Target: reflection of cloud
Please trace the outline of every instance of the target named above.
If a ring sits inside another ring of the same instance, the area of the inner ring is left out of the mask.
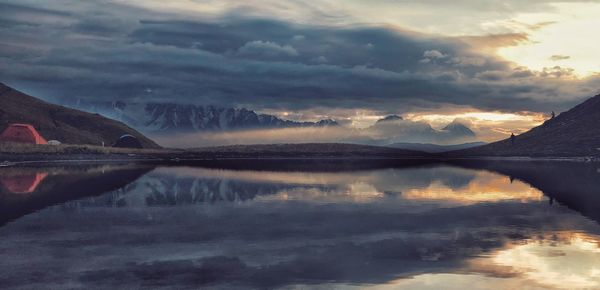
[[[350,172],[294,172],[219,170],[196,168],[161,168],[140,180],[129,190],[124,190],[125,198],[131,206],[144,205],[148,200],[165,201],[174,199],[168,195],[174,194],[182,199],[178,202],[211,202],[210,196],[221,196],[223,201],[236,201],[252,199],[258,201],[295,200],[305,202],[375,202],[383,200],[401,202],[409,201],[419,203],[442,203],[455,206],[486,202],[511,201],[529,202],[541,200],[543,196],[541,192],[519,181],[511,181],[505,176],[487,172],[480,172],[448,167],[422,169],[416,168],[379,170]],[[177,185],[177,190],[171,189]]]
[[[85,285],[101,288],[115,287],[138,288],[142,285],[167,285],[178,288],[197,287],[271,288],[302,283],[308,286],[325,283],[354,284],[381,284],[426,273],[444,273],[461,272],[469,260],[505,247],[506,241],[519,241],[536,234],[541,227],[549,234],[556,229],[571,229],[585,226],[587,222],[577,215],[548,207],[546,203],[506,203],[445,208],[383,203],[376,204],[344,203],[315,204],[274,200],[263,204],[239,204],[205,207],[151,207],[135,209],[99,207],[72,211],[54,208],[10,225],[10,231],[3,235],[3,250],[0,255],[6,262],[0,265],[6,285],[32,286],[27,278],[34,272],[47,273],[38,280],[43,283],[51,281],[59,288],[73,279]],[[35,255],[12,255],[24,247],[30,248]],[[72,250],[73,246],[91,248],[81,260],[81,252]],[[67,271],[69,275],[68,282],[61,278]],[[14,267],[23,263],[28,267]]]
[[[404,199],[405,192],[415,188],[448,187],[468,195],[470,188],[491,188],[496,192],[522,189],[518,182],[511,183],[505,176],[450,167],[416,167],[384,170],[316,173],[224,170],[193,168],[159,168],[131,184],[119,186],[127,202],[112,202],[104,196],[75,201],[40,211],[0,228],[3,237],[0,268],[4,287],[39,288],[37,283],[62,289],[74,281],[91,288],[139,288],[144,286],[182,288],[274,288],[300,284],[307,288],[320,284],[367,286],[374,284],[384,284],[418,286],[426,280],[433,284],[456,281],[487,289],[495,281],[507,287],[526,278],[526,271],[515,266],[494,262],[499,253],[509,252],[542,236],[551,243],[566,241],[556,232],[573,231],[600,232],[598,225],[565,208],[531,199],[526,202],[486,199],[484,203],[461,202],[461,194],[455,197],[460,202],[451,206],[442,201]],[[178,199],[188,198],[192,188],[205,195],[259,196],[258,202],[242,202],[234,197],[231,203],[193,206],[177,203]],[[130,196],[146,202],[153,201],[152,206],[128,206]],[[593,243],[578,243],[576,251],[597,250]],[[104,179],[91,184],[87,178],[80,183],[95,189],[107,183]],[[550,251],[549,259],[561,259],[561,247]],[[485,270],[470,262],[488,258]],[[123,172],[115,171],[110,180],[123,178]],[[30,278],[34,273],[46,273],[33,282]],[[539,257],[534,248],[526,248],[526,253]],[[588,264],[586,260],[567,252],[568,256]],[[400,192],[399,196],[383,196],[384,192]],[[74,248],[85,248],[85,259]]]
[[[284,200],[289,201],[293,200],[302,201],[331,202],[371,202],[379,200],[385,197],[387,193],[379,191],[377,188],[370,184],[362,182],[349,183],[344,187],[326,190],[319,188],[296,188],[289,190],[283,190],[274,195],[261,196],[256,200],[263,201]]]
[[[414,200],[422,200],[449,201],[464,204],[468,204],[480,202],[493,202],[511,200],[525,202],[542,200],[544,196],[542,192],[520,181],[510,182],[509,179],[503,176],[486,172],[478,172],[473,180],[465,186],[457,189],[449,187],[443,184],[435,183],[426,188],[420,188],[409,190],[403,193],[403,198]]]
[[[417,275],[408,279],[398,279],[382,285],[367,287],[360,287],[360,289],[375,290],[413,289],[426,290],[437,290],[441,289],[448,290],[465,290],[463,289],[492,290],[523,289],[536,290],[548,290],[547,288],[537,287],[530,285],[525,289],[525,281],[513,278],[509,279],[498,277],[491,277],[478,274],[465,273],[467,274],[442,273],[440,274],[425,274]]]
[[[521,243],[500,251],[493,255],[493,262],[499,265],[510,267],[525,277],[540,284],[559,289],[595,289],[600,287],[600,251],[598,238],[570,232],[556,233],[552,236],[529,240],[525,243]]]
[[[75,280],[79,287],[96,288],[240,288],[315,287],[322,284],[342,288],[381,285],[394,289],[539,289],[598,285],[599,239],[594,234],[600,233],[599,225],[557,204],[549,206],[547,202],[514,194],[517,200],[497,199],[485,197],[476,202],[465,199],[481,190],[510,193],[527,189],[516,179],[512,184],[506,176],[451,167],[424,167],[341,172],[291,172],[216,170],[197,168],[159,168],[127,186],[126,172],[102,167],[84,171],[98,173],[106,168],[105,179],[80,179],[78,191],[98,190],[112,181],[121,180],[119,187],[126,198],[152,187],[164,196],[131,196],[142,201],[160,201],[149,206],[127,207],[129,203],[107,202],[106,195],[70,202],[39,211],[0,228],[2,243],[0,270],[4,288],[70,287]],[[226,204],[201,205],[177,204],[177,198],[186,199],[191,187],[207,195],[254,194],[259,202],[241,202],[237,198]],[[453,188],[453,193],[424,201],[406,199],[406,192],[416,188],[428,189],[434,196],[437,189]],[[527,171],[540,178],[548,178],[537,170]],[[59,193],[73,188],[66,180]],[[402,194],[384,197],[384,192],[397,192]],[[551,178],[564,184],[569,178]],[[45,273],[35,280],[29,279],[36,273]],[[567,168],[577,176],[590,176]],[[449,199],[458,200],[451,206],[445,203]],[[75,249],[86,249],[84,257]],[[593,193],[594,186],[584,187]],[[516,167],[526,170],[522,163]]]

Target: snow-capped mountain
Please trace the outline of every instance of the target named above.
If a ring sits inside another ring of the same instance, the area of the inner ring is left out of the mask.
[[[282,119],[272,115],[262,114],[243,108],[224,108],[220,107],[166,103],[135,103],[113,102],[101,102],[87,103],[79,101],[77,103],[65,105],[100,114],[123,122],[141,131],[148,133],[160,133],[214,131],[225,131],[229,130],[277,128],[338,126],[335,120],[328,119],[315,122],[301,122]]]
[[[372,126],[365,129],[371,133],[371,135],[376,135],[371,144],[380,145],[388,145],[398,143],[402,144],[405,143],[442,144],[446,145],[453,144],[458,144],[477,141],[475,132],[465,125],[455,120],[444,127],[440,129],[434,129],[429,123],[421,121],[416,121],[408,120],[396,115],[390,115],[379,120]]]
[[[400,116],[396,115],[389,115],[381,119],[377,120],[376,124],[377,123],[391,122],[394,121],[402,120],[404,119]]]
[[[469,128],[465,125],[455,120],[456,121],[454,121],[443,128],[442,127],[442,131],[445,131],[455,136],[473,137],[476,136],[475,132],[474,132]]]

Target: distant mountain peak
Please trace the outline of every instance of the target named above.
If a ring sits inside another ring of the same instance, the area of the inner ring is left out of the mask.
[[[377,123],[388,122],[393,121],[397,121],[402,120],[404,119],[400,116],[396,115],[389,115],[381,119],[377,120],[376,124]]]
[[[442,131],[446,131],[455,134],[459,134],[465,136],[476,136],[475,132],[470,129],[470,128],[456,120],[455,120],[443,128],[442,127]]]
[[[333,119],[325,119],[315,122],[315,126],[319,127],[332,126],[339,126],[339,123]]]
[[[565,157],[600,156],[600,94],[589,99],[569,110],[524,133],[518,135],[514,138],[508,138],[483,146],[453,153],[469,156],[546,156]]]

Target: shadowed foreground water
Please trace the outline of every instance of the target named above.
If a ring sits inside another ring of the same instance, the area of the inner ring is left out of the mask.
[[[326,161],[309,164],[270,161],[264,164],[241,161],[234,164],[199,164],[195,167],[154,167],[130,165],[108,165],[0,168],[0,284],[2,288],[29,289],[54,288],[123,289],[146,288],[184,289],[312,288],[439,289],[600,289],[600,171],[595,163],[498,161],[439,163],[413,161],[400,164],[337,164]]]

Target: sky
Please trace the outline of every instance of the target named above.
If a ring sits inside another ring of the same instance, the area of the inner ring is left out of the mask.
[[[600,1],[522,1],[460,0],[454,1],[334,0],[224,0],[128,1],[124,0],[76,1],[0,0],[0,81],[33,95],[49,100],[77,99],[140,102],[168,102],[246,108],[294,120],[336,119],[351,127],[364,129],[387,114],[398,114],[412,121],[427,121],[437,129],[457,118],[469,123],[484,141],[497,140],[540,124],[552,111],[561,112],[600,92],[600,56],[595,45],[599,42],[594,28],[600,26]]]

